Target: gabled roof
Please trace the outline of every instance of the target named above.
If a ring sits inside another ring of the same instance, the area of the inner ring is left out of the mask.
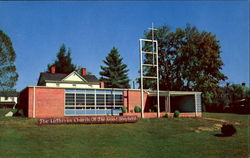
[[[19,95],[19,93],[15,91],[0,91],[0,96],[3,97],[18,97]]]
[[[99,81],[96,77],[95,75],[85,75],[83,76],[76,72],[73,72],[69,74],[57,73],[53,73],[43,72],[39,74],[41,75],[40,76],[37,84],[38,86],[42,86],[45,85],[46,81],[63,81],[63,79],[64,79],[68,76],[73,73],[75,73],[82,78],[88,82],[99,82]]]
[[[75,75],[79,78],[76,78],[81,81],[88,82],[85,78],[82,77],[84,76],[82,76],[75,71],[74,71],[68,75],[63,79],[62,80],[62,81],[66,81],[72,77],[74,75]]]

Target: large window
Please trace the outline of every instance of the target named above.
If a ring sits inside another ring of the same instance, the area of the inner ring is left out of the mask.
[[[74,109],[75,107],[75,94],[69,93],[71,94],[64,94],[66,95],[65,100],[65,104],[66,104],[65,108],[68,109]]]
[[[77,89],[65,89],[65,115],[101,115],[114,114],[118,114],[121,112],[121,108],[123,105],[123,91],[113,90],[108,90],[88,89],[84,90],[86,89],[81,90]]]

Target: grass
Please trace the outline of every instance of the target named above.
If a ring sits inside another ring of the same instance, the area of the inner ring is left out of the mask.
[[[18,110],[12,109],[0,109],[0,118],[4,119],[4,117],[2,117],[10,111],[12,111],[14,113]]]
[[[112,157],[127,158],[152,158],[156,157],[181,158],[188,158],[192,157],[197,158],[201,157],[216,158],[240,158],[247,157],[249,153],[248,125],[249,125],[248,119],[249,115],[226,114],[204,113],[203,118],[177,118],[143,119],[134,124],[110,124],[88,125],[79,124],[63,125],[48,125],[38,126],[35,119],[21,118],[10,118],[0,117],[0,158],[13,157],[17,158],[42,157],[62,157],[82,157],[86,158],[91,157],[95,158],[99,157],[108,158]],[[237,129],[237,134],[231,137],[217,137],[213,135],[220,133],[220,127],[224,121],[234,124]]]

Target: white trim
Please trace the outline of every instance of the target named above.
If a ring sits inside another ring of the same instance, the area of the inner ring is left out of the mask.
[[[161,96],[167,96],[169,94],[172,96],[177,96],[186,95],[190,95],[201,94],[202,92],[187,91],[160,91],[159,94]],[[157,92],[155,91],[148,91],[149,96],[157,96]]]
[[[34,88],[32,87],[41,88],[45,88],[60,89],[93,89],[108,90],[115,90],[130,91],[140,91],[140,89],[134,89],[118,88],[77,88],[61,87],[56,87],[40,86],[32,86],[30,85],[28,86],[20,91],[20,92],[26,89],[27,88]],[[193,91],[159,91],[160,93],[160,95],[166,93],[183,93],[181,94],[188,93],[192,94],[196,93],[200,94],[203,92]],[[144,90],[144,92],[147,92],[152,94],[156,91]],[[90,83],[94,83],[94,82],[88,82]],[[95,82],[95,84],[96,83],[98,82]]]
[[[157,74],[157,115],[159,119],[160,117],[160,102],[159,87],[159,71],[158,56],[158,41],[156,40],[155,44],[156,42],[156,50],[155,50],[154,50],[154,41],[153,44],[153,53],[155,51],[155,52],[156,54],[156,60]],[[153,57],[153,61],[154,63],[154,59]],[[153,26],[152,27],[153,29]],[[153,31],[152,32],[153,34]],[[153,56],[154,58],[154,55]]]
[[[141,83],[140,81],[141,85],[140,84],[141,90],[140,88],[141,92],[141,117],[144,118],[144,98],[143,94],[144,96],[143,87],[143,67],[142,63],[143,65],[142,56],[142,43],[143,39],[140,39],[140,71]]]
[[[140,41],[153,42],[157,42],[157,40],[144,39],[139,39]]]
[[[197,102],[197,94],[193,95],[195,96],[195,115],[196,117],[198,112],[197,109],[198,111]]]
[[[84,78],[75,71],[72,72],[60,81],[64,81],[68,78],[73,74],[77,75],[77,76],[85,82],[87,82]]]
[[[168,99],[169,109],[169,113],[171,113],[171,101],[170,98],[171,100],[170,93],[168,93],[168,94]]]

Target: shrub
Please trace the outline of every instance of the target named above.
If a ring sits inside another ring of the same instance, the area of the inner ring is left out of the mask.
[[[227,136],[231,136],[236,133],[236,128],[231,124],[225,124],[221,127],[221,131],[223,135]]]
[[[127,107],[126,106],[122,106],[122,110],[121,108],[122,112],[122,113],[126,113],[127,111]]]
[[[169,118],[169,116],[166,112],[165,117],[165,118]]]
[[[134,109],[135,112],[137,113],[141,112],[141,108],[139,106],[135,106]]]
[[[174,117],[179,117],[180,113],[178,110],[175,110],[174,113]]]

